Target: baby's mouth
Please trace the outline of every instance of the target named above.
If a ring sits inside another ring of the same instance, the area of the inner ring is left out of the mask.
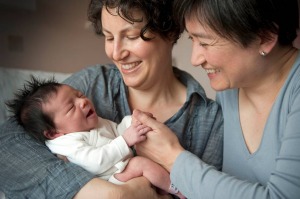
[[[91,109],[90,109],[86,117],[88,118],[90,116],[94,114],[94,111]]]

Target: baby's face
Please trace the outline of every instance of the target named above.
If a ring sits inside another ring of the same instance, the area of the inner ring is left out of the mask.
[[[43,111],[49,115],[54,123],[58,134],[66,134],[74,132],[83,131],[88,131],[97,127],[98,118],[93,105],[91,101],[79,91],[74,89],[67,85],[63,85],[57,89],[57,93],[52,95],[49,99],[50,100],[43,105]]]

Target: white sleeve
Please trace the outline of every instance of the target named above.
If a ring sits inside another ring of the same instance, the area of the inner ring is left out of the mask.
[[[122,120],[120,124],[118,125],[117,126],[117,131],[118,135],[122,135],[127,128],[131,125],[132,117],[130,116],[125,116]]]
[[[90,172],[97,175],[101,174],[109,169],[119,162],[132,156],[132,151],[127,145],[125,141],[122,136],[110,140],[105,138],[106,143],[104,145],[97,147],[91,145],[84,139],[87,137],[93,137],[93,134],[97,133],[97,131],[73,133],[62,136],[55,139],[46,141],[46,144],[52,152],[52,153],[59,154],[66,156],[70,162],[72,162],[84,168]]]

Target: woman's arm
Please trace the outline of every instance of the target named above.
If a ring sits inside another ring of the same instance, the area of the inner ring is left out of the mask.
[[[155,190],[151,186],[151,185],[147,179],[143,177],[139,177],[129,181],[123,185],[116,185],[98,178],[95,178],[86,184],[76,195],[73,199],[87,199],[85,198],[94,199],[139,199],[143,198],[156,199],[170,199],[171,197],[167,195],[161,195],[157,194]]]
[[[300,160],[299,151],[300,145],[299,124],[300,113],[299,108],[295,108],[290,114],[287,124],[279,155],[276,160],[276,169],[271,174],[269,181],[265,186],[257,182],[249,182],[216,170],[213,166],[208,165],[196,156],[189,152],[182,149],[174,135],[166,126],[156,121],[139,111],[134,111],[133,116],[142,123],[151,127],[154,131],[147,133],[147,140],[137,146],[137,152],[142,155],[151,159],[157,162],[170,171],[172,183],[189,199],[197,198],[198,199],[203,198],[207,199],[212,198],[216,199],[221,198],[256,198],[263,199],[271,198],[275,199],[284,198],[299,198],[300,194]],[[300,104],[300,99],[294,104]]]

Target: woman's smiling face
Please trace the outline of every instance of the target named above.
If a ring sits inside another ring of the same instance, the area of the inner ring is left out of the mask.
[[[259,51],[259,43],[255,42],[249,47],[245,48],[235,42],[222,38],[206,26],[205,27],[195,18],[192,17],[186,20],[186,28],[190,38],[192,41],[192,50],[191,63],[195,66],[202,66],[208,74],[211,86],[214,90],[219,91],[231,88],[236,88],[251,85],[256,78],[262,76],[263,71],[263,67],[257,67],[262,64],[258,62],[261,58]]]
[[[148,41],[143,40],[140,36],[141,29],[146,25],[146,21],[131,23],[123,19],[123,18],[116,14],[114,10],[109,10],[109,12],[104,8],[102,11],[102,28],[105,39],[105,48],[107,56],[113,61],[120,71],[127,86],[135,88],[144,89],[149,88],[159,80],[164,78],[163,75],[165,71],[170,69],[172,56],[171,56],[173,45],[171,41],[164,40],[160,35],[148,31],[145,36],[152,39]],[[136,18],[143,18],[143,14],[137,11],[132,12]]]

